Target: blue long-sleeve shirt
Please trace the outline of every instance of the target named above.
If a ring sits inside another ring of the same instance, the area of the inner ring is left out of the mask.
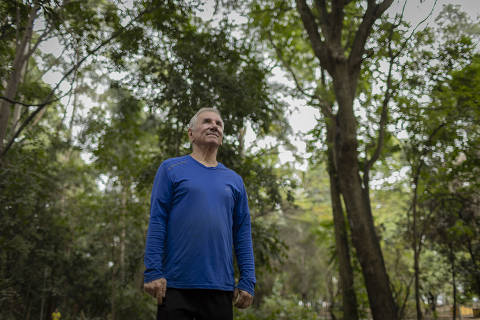
[[[156,175],[152,192],[150,219],[146,242],[144,283],[165,277],[169,288],[197,288],[233,291],[235,285],[233,261],[233,248],[235,251],[240,277],[237,287],[254,295],[255,276],[250,217],[246,191],[240,176],[220,163],[215,167],[206,167],[188,155],[181,157],[168,159],[161,164]]]

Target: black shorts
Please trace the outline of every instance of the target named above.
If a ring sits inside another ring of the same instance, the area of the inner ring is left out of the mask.
[[[166,295],[162,304],[158,306],[157,320],[233,320],[233,311],[232,302],[233,292],[229,291],[225,291],[204,289],[183,289],[167,288]]]

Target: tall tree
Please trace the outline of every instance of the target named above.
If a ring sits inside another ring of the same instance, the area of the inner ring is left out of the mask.
[[[374,99],[364,98],[365,112],[374,114],[376,132],[367,127],[358,127],[359,120],[354,111],[354,101],[362,91],[366,97],[370,97],[368,80],[361,73],[369,73],[365,69],[375,64],[371,56],[383,49],[373,47],[371,34],[374,30],[383,36],[375,35],[376,39],[389,46],[389,39],[396,24],[388,23],[379,26],[380,18],[394,1],[313,1],[313,8],[305,0],[298,0],[293,3],[289,1],[254,1],[252,15],[263,12],[265,18],[258,24],[263,27],[280,16],[291,16],[290,20],[284,20],[276,25],[270,30],[274,35],[270,37],[270,42],[277,52],[277,58],[293,78],[300,95],[304,96],[322,111],[330,164],[329,168],[332,178],[331,188],[334,213],[338,235],[337,246],[344,262],[341,277],[345,292],[352,288],[351,273],[348,269],[348,247],[343,235],[347,233],[344,228],[342,207],[338,199],[344,199],[352,240],[361,265],[374,319],[397,319],[397,312],[378,239],[375,232],[369,195],[370,170],[380,156],[385,140],[388,115],[388,106],[391,95],[391,76],[392,64],[396,57],[395,53],[390,52],[390,71],[384,74],[384,101],[372,106]],[[353,319],[357,318],[354,293],[344,296],[346,317]],[[295,25],[299,21],[303,22],[303,33],[307,33],[308,43],[295,42],[295,37],[288,37],[289,31],[300,38],[299,29],[283,27]],[[360,143],[368,140],[364,153],[360,151]],[[298,60],[310,66],[310,70],[299,67]],[[284,42],[275,37],[276,33],[284,35]],[[296,8],[297,14],[292,13],[291,8]]]

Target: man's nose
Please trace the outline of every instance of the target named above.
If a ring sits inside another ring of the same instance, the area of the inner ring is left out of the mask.
[[[209,127],[209,129],[218,131],[219,129],[219,125],[218,125],[215,123],[211,123]]]

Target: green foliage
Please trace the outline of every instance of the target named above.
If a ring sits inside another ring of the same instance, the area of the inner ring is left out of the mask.
[[[446,6],[437,20],[440,27],[436,30],[427,29],[417,35],[415,46],[411,47],[408,53],[414,59],[408,60],[404,71],[405,81],[401,84],[404,91],[399,98],[400,124],[409,136],[403,143],[405,156],[410,166],[410,175],[417,202],[412,204],[415,208],[416,217],[407,216],[407,234],[409,243],[416,235],[419,251],[426,247],[427,259],[421,258],[421,282],[423,295],[429,299],[429,308],[434,308],[437,296],[447,289],[437,284],[447,281],[449,274],[443,270],[450,268],[450,261],[456,261],[455,273],[465,293],[479,295],[480,281],[478,274],[476,261],[478,245],[474,234],[478,234],[474,212],[479,193],[470,187],[478,185],[478,178],[461,171],[477,172],[472,165],[478,162],[478,154],[472,150],[478,150],[479,143],[478,112],[474,105],[478,104],[478,58],[473,44],[480,34],[475,32],[475,24],[467,20],[467,16],[454,7]],[[416,229],[412,228],[413,218],[417,218]],[[435,266],[442,271],[436,273],[431,271]],[[441,36],[435,42],[434,33]],[[452,243],[456,247],[452,254]]]
[[[25,131],[20,141],[2,163],[0,194],[1,200],[1,307],[8,318],[28,318],[43,311],[44,318],[58,305],[64,319],[72,319],[77,315],[83,318],[108,318],[113,314],[122,319],[152,319],[156,311],[154,302],[142,292],[144,234],[148,219],[148,200],[154,174],[160,162],[168,157],[188,152],[186,141],[186,124],[197,109],[206,105],[219,107],[227,124],[225,144],[220,160],[241,173],[249,189],[253,214],[264,215],[273,210],[282,199],[281,192],[291,192],[292,184],[279,180],[274,168],[277,159],[267,156],[261,158],[247,152],[238,133],[249,123],[260,136],[273,132],[286,133],[282,106],[271,93],[266,68],[249,54],[248,47],[232,38],[232,28],[226,24],[214,29],[190,20],[191,8],[183,3],[146,2],[136,4],[139,8],[122,8],[120,4],[104,1],[94,5],[90,2],[69,2],[57,8],[51,8],[48,3],[42,3],[41,11],[67,53],[59,58],[43,54],[34,55],[18,94],[19,98],[32,102],[41,101],[51,89],[39,80],[46,69],[65,70],[92,48],[123,28],[124,23],[135,10],[145,10],[143,16],[111,42],[105,55],[97,55],[91,66],[75,73],[81,80],[74,93],[89,95],[93,104],[84,112],[75,114],[75,109],[87,109],[74,96],[76,104],[70,119],[71,110],[62,105],[57,108],[50,107],[33,129]],[[269,270],[272,264],[284,254],[284,244],[279,240],[275,226],[263,224],[259,220],[254,223],[255,251],[259,270]],[[2,40],[13,40],[14,25],[11,19],[2,24]],[[103,73],[114,70],[128,73],[129,78],[112,81]],[[87,85],[109,83],[110,88],[100,95]],[[0,55],[13,59],[13,46],[2,47]],[[2,3],[1,10],[15,16],[15,8]],[[158,35],[162,42],[153,41],[152,34]],[[35,59],[43,59],[37,66]],[[22,120],[29,115],[24,111]]]
[[[83,170],[80,168],[74,169],[74,163],[66,163],[57,159],[59,144],[50,142],[52,138],[45,130],[40,129],[33,132],[38,138],[33,138],[21,148],[13,149],[8,161],[2,163],[0,193],[1,200],[0,215],[0,242],[2,247],[1,262],[1,307],[7,319],[23,317],[27,313],[39,314],[41,301],[45,298],[45,305],[47,309],[67,295],[66,290],[71,290],[70,297],[79,303],[82,299],[77,289],[90,283],[91,277],[96,275],[88,272],[88,259],[72,246],[74,226],[70,225],[70,219],[65,205],[67,196],[65,190],[82,179]],[[97,285],[96,292],[101,295],[102,287]],[[95,299],[92,295],[83,298]]]

